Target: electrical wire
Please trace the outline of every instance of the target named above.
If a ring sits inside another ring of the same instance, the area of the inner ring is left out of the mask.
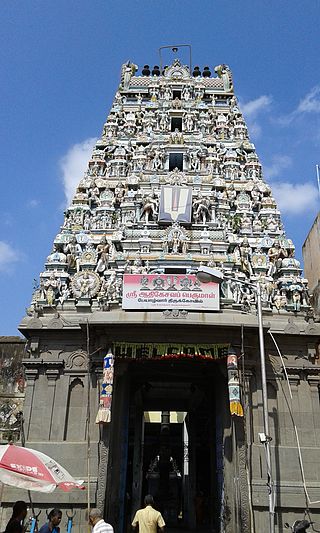
[[[305,494],[307,508],[308,510],[309,505],[318,504],[320,503],[320,500],[316,501],[312,501],[309,495],[305,476],[305,472],[303,462],[300,441],[298,431],[291,406],[288,404],[290,414],[294,429],[298,451],[299,463],[304,492]],[[268,332],[271,337],[279,355],[287,383],[290,396],[292,403],[293,399],[292,391],[287,372],[284,360],[278,345],[272,334],[270,330]]]

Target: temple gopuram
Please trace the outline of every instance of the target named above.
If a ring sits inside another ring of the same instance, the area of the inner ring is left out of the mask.
[[[24,432],[27,445],[54,457],[76,477],[84,480],[89,491],[32,496],[36,510],[57,507],[76,512],[74,532],[84,531],[88,497],[91,506],[101,508],[117,533],[129,532],[131,520],[147,493],[152,493],[170,532],[174,530],[225,533],[269,532],[270,493],[274,499],[274,532],[282,532],[285,524],[307,516],[320,525],[320,448],[319,367],[320,324],[312,311],[309,291],[291,238],[286,235],[277,206],[235,96],[232,73],[227,65],[193,67],[175,59],[170,65],[139,68],[130,61],[122,66],[120,84],[100,137],[55,238],[27,312],[18,329],[28,339],[23,364],[27,383],[24,405]],[[260,354],[261,337],[264,342],[269,435],[265,435],[263,385]],[[2,505],[10,507],[17,493],[5,488]],[[221,282],[199,276],[201,271],[218,273]],[[271,453],[272,480],[266,462],[266,439]],[[259,338],[257,307],[262,313],[262,333]]]

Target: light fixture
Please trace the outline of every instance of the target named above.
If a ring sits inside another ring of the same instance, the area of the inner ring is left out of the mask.
[[[212,282],[220,283],[223,281],[224,277],[223,273],[218,270],[205,266],[200,266],[197,271],[196,275],[199,281],[203,283],[207,283]]]

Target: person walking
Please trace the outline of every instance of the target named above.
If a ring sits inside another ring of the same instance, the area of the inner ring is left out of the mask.
[[[90,512],[89,517],[89,522],[92,527],[93,525],[92,533],[114,533],[113,527],[109,524],[104,521],[102,517],[102,514],[100,510],[96,508],[92,508]]]
[[[24,520],[26,517],[28,508],[25,501],[17,501],[13,504],[12,515],[9,521],[6,526],[5,533],[25,533]]]
[[[39,533],[60,533],[60,527],[59,527],[62,517],[62,512],[59,508],[54,508],[49,512],[48,517],[48,522],[41,527],[39,531]]]
[[[132,528],[135,530],[139,525],[139,533],[157,533],[159,527],[160,532],[164,532],[165,524],[164,520],[160,512],[154,509],[154,500],[152,495],[149,494],[145,496],[144,503],[145,507],[137,511],[132,522]]]

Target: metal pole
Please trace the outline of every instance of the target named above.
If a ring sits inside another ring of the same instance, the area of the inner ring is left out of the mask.
[[[265,440],[263,444],[265,448],[267,472],[267,483],[269,494],[269,529],[270,533],[274,533],[274,491],[272,475],[272,470],[270,448],[269,423],[268,416],[267,387],[265,357],[264,339],[262,315],[261,292],[259,283],[256,284],[257,304],[258,325],[259,333],[260,359],[261,373],[262,397],[264,426]]]
[[[21,439],[21,443],[22,447],[26,447],[25,445],[26,443],[24,427],[24,418],[22,413],[21,412],[20,425]],[[28,495],[33,517],[35,516],[33,501],[30,490],[28,490]],[[1,493],[1,497],[2,499],[2,495]]]
[[[87,337],[87,411],[86,415],[87,435],[87,505],[88,521],[89,523],[90,509],[91,505],[90,484],[90,449],[91,445],[90,434],[91,410],[90,399],[91,401],[91,388],[90,365],[90,352],[89,354],[90,346],[89,327],[89,323],[87,319],[86,329]],[[88,522],[88,531],[90,531],[90,526]]]

